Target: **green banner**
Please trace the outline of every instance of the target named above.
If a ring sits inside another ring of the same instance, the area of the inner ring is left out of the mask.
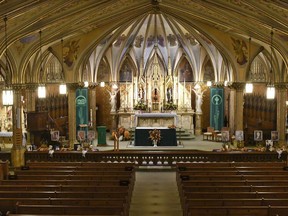
[[[222,88],[211,88],[210,91],[210,125],[212,128],[213,126],[215,130],[221,130],[224,124],[224,89]]]
[[[75,102],[76,106],[76,120],[77,130],[77,134],[78,136],[78,131],[85,131],[85,138],[87,133],[88,127],[88,89],[86,88],[78,88],[76,91],[76,98]]]

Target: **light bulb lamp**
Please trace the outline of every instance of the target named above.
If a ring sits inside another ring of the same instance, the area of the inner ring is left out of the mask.
[[[46,98],[46,87],[43,85],[39,86],[38,87],[38,98]]]
[[[64,95],[67,93],[67,88],[66,84],[60,84],[59,87],[59,94]],[[62,56],[61,66],[62,70],[62,74],[64,77],[64,62],[63,47],[63,39],[61,39]]]
[[[251,59],[250,61],[251,57],[251,36],[249,39],[249,54],[248,58],[249,58],[248,62],[249,66],[248,73],[248,80],[249,80],[250,73],[251,69]],[[248,93],[252,93],[253,91],[253,85],[252,83],[248,81],[246,84],[245,87],[245,92]]]
[[[271,57],[270,62],[270,67],[269,82],[267,86],[266,97],[268,99],[275,99],[275,88],[272,82],[273,70],[272,62],[273,60],[272,56],[273,54],[273,30],[271,30],[271,48],[270,59]]]
[[[2,91],[2,102],[3,106],[12,106],[13,104],[13,91],[9,89],[6,89]]]
[[[12,106],[13,104],[13,90],[9,89],[4,89],[2,92],[2,102],[3,106]],[[5,26],[4,25],[5,31],[5,55],[6,63],[5,68],[7,75],[8,73],[8,55],[7,50],[8,50],[7,33],[7,16],[5,16],[3,20],[4,20]]]
[[[63,95],[65,95],[67,92],[67,88],[66,84],[60,84],[59,87],[59,93]]]
[[[39,34],[39,45],[40,59],[41,63],[40,61],[40,76],[43,76],[43,59],[42,44],[42,32],[40,29]],[[39,85],[38,88],[38,98],[42,99],[45,98],[46,98],[46,89],[45,85]]]

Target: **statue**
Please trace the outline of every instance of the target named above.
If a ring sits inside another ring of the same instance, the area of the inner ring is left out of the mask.
[[[172,103],[173,102],[172,89],[170,86],[168,89],[167,87],[167,94],[166,92],[167,96],[167,101],[168,103]]]
[[[194,93],[195,91],[196,99],[196,113],[202,113],[202,109],[201,106],[202,108],[203,99],[203,95],[204,91],[201,91],[201,88],[197,88],[199,89],[193,89]]]
[[[119,90],[115,91],[111,91],[107,90],[110,95],[110,102],[111,108],[111,112],[116,112],[116,103],[117,103],[116,99],[117,93]]]

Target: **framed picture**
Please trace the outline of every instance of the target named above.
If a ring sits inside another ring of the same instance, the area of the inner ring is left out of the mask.
[[[279,132],[277,131],[271,131],[271,140],[274,141],[279,141]]]
[[[243,141],[244,139],[244,132],[241,130],[239,130],[235,132],[235,140],[238,141]]]
[[[83,131],[79,130],[77,133],[78,138],[80,141],[84,141],[86,137],[85,138],[85,134],[86,136],[85,131]]]
[[[255,130],[254,133],[254,141],[262,141],[263,139],[263,131],[261,130]]]
[[[56,131],[51,131],[51,141],[59,141],[59,131],[58,131],[54,130]]]
[[[95,131],[91,130],[89,130],[87,134],[87,138],[90,142],[91,141],[95,139]]]
[[[229,140],[229,131],[223,131],[221,132],[222,138],[222,142],[228,142]]]

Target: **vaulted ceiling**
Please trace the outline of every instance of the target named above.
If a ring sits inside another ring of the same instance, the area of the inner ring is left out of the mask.
[[[9,83],[37,82],[41,77],[41,73],[37,72],[41,66],[44,57],[47,63],[51,55],[61,63],[61,40],[65,41],[64,45],[74,52],[72,56],[73,64],[68,65],[66,61],[64,76],[67,82],[82,80],[85,73],[91,81],[97,81],[97,75],[99,66],[104,58],[110,66],[111,80],[117,80],[118,72],[128,55],[138,74],[144,73],[156,54],[165,69],[175,71],[184,55],[192,67],[195,80],[203,80],[204,75],[202,71],[203,63],[209,59],[214,69],[215,82],[228,78],[232,80],[244,80],[246,75],[241,75],[242,69],[247,61],[237,59],[237,48],[244,49],[247,56],[248,39],[252,37],[253,51],[254,57],[264,50],[269,55],[271,42],[270,32],[273,31],[273,45],[275,60],[278,70],[278,81],[286,80],[288,56],[288,3],[280,0],[260,0],[254,1],[246,0],[106,0],[13,0],[0,0],[0,16],[4,19],[0,24],[0,72],[5,81]],[[227,67],[228,75],[223,75],[223,65]],[[39,49],[39,33],[41,29],[41,49]],[[8,58],[9,70],[5,68],[7,58]],[[7,16],[6,29],[6,37],[4,17]],[[237,43],[246,44],[243,46],[237,47]]]

